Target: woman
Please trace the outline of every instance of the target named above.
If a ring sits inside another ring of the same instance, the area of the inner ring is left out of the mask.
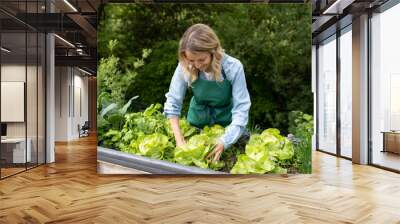
[[[179,63],[172,78],[164,107],[164,113],[169,120],[175,137],[176,143],[178,147],[186,143],[179,127],[179,119],[183,101],[187,88],[191,87],[194,95],[191,99],[187,119],[190,124],[199,128],[202,128],[207,125],[219,124],[225,127],[225,132],[219,140],[215,148],[207,157],[213,157],[213,161],[218,161],[223,151],[228,148],[238,140],[245,132],[245,128],[248,122],[249,109],[251,104],[249,95],[246,84],[245,76],[242,64],[239,60],[224,53],[219,40],[215,33],[209,26],[202,24],[196,24],[187,29],[180,41],[179,52]]]

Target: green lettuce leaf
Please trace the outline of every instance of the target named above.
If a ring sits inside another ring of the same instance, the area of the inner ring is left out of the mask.
[[[294,154],[293,146],[291,142],[285,137],[280,135],[280,131],[277,129],[272,128],[264,130],[261,134],[255,134],[251,136],[249,141],[245,148],[245,154],[238,155],[238,159],[231,171],[231,173],[238,173],[242,174],[247,173],[260,173],[277,172],[279,173],[284,172],[284,168],[278,168],[279,161],[288,160],[292,158]]]
[[[242,154],[238,156],[238,159],[236,163],[232,169],[231,169],[230,173],[235,174],[261,174],[265,173],[265,170],[258,166],[258,162],[252,159],[246,155],[244,154]]]
[[[168,141],[168,137],[162,134],[156,133],[150,135],[146,135],[140,142],[138,146],[138,150],[139,154],[156,159],[162,159],[164,154],[164,153],[168,147],[171,147],[171,143]]]

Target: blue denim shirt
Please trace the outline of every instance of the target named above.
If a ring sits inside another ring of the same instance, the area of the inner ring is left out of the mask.
[[[243,66],[239,60],[224,53],[221,63],[227,78],[230,82],[232,86],[232,99],[233,103],[232,114],[232,123],[226,127],[224,135],[220,138],[220,142],[223,143],[225,149],[229,148],[232,144],[236,143],[239,138],[244,132],[248,121],[249,111],[251,104],[250,97],[247,88]],[[167,118],[176,117],[180,117],[181,113],[182,105],[187,89],[189,86],[189,78],[185,75],[181,64],[179,63],[175,71],[171,81],[168,93],[166,95],[166,101],[164,105],[164,114]],[[200,72],[199,78],[207,79],[204,73]]]

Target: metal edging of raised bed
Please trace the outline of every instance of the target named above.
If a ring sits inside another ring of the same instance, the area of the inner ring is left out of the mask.
[[[98,146],[97,149],[97,160],[106,162],[118,165],[125,167],[143,171],[152,174],[228,174],[228,173],[206,169],[201,168],[192,166],[188,166],[174,163],[166,161],[154,159],[138,155],[123,152]]]

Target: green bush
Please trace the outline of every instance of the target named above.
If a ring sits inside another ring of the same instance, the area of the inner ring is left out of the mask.
[[[289,115],[289,131],[292,135],[293,133],[292,140],[294,143],[295,153],[295,157],[294,157],[296,164],[297,169],[302,173],[312,173],[312,166],[311,162],[312,160],[311,156],[312,148],[312,136],[314,131],[313,129],[314,125],[312,116],[304,113],[300,111],[292,111]]]
[[[205,23],[211,26],[217,33],[226,52],[239,59],[243,63],[248,87],[252,102],[250,113],[250,126],[258,126],[264,129],[268,127],[278,128],[284,134],[288,133],[289,112],[293,110],[300,110],[306,113],[311,113],[313,108],[313,100],[311,90],[311,9],[309,4],[179,4],[110,4],[105,6],[99,17],[98,49],[100,61],[99,74],[99,81],[100,91],[108,91],[112,94],[114,99],[127,101],[133,96],[139,95],[136,105],[143,105],[144,108],[154,102],[164,102],[171,78],[178,62],[177,53],[179,40],[186,29],[195,23]],[[187,94],[182,115],[187,111],[189,95]],[[152,53],[143,58],[143,49],[151,49]],[[136,68],[132,65],[138,60],[143,60],[143,65]]]

